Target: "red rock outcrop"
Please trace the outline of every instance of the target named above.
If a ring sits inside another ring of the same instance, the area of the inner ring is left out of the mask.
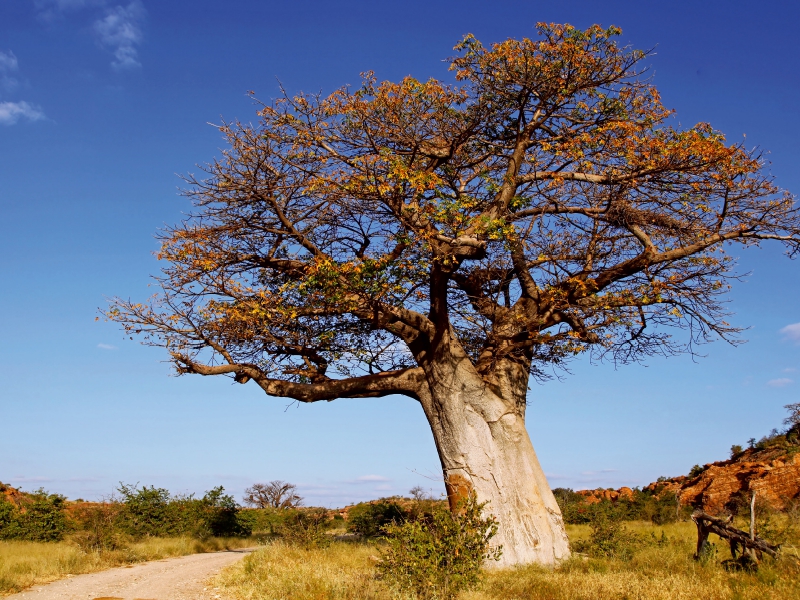
[[[682,505],[700,508],[711,514],[716,514],[732,509],[737,502],[745,501],[754,490],[759,499],[779,510],[786,509],[789,503],[800,499],[800,452],[796,446],[777,445],[763,449],[748,449],[729,460],[705,464],[701,472],[692,477],[680,476],[652,483],[642,490],[657,495],[669,492],[677,493]],[[633,498],[633,492],[629,487],[617,490],[584,490],[576,492],[585,497],[587,503],[591,504],[605,500],[616,501],[620,498]]]
[[[634,493],[632,489],[627,487],[623,487],[618,490],[599,488],[595,490],[582,490],[575,492],[584,497],[586,504],[594,504],[606,500],[615,502],[621,499],[626,500],[633,500],[634,496]]]
[[[0,482],[0,495],[6,500],[15,504],[19,506],[25,498],[25,494],[7,484]]]
[[[790,501],[800,498],[800,453],[788,454],[767,449],[762,451],[747,451],[741,456],[733,460],[716,462],[705,466],[704,470],[693,478],[681,478],[679,495],[682,504],[700,507],[712,514],[722,512],[738,499],[747,498],[754,490],[759,498],[778,510],[785,509]]]

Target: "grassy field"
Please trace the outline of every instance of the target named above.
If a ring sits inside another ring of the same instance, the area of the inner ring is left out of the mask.
[[[118,566],[151,560],[256,545],[256,540],[247,538],[212,538],[202,541],[190,538],[151,538],[144,541],[129,544],[126,548],[102,553],[83,551],[75,544],[68,541],[54,542],[0,541],[0,597],[21,591],[33,585],[49,582],[72,575],[95,572]]]
[[[714,537],[717,554],[702,562],[692,559],[697,532],[693,523],[679,523],[662,526],[633,522],[624,525],[635,535],[629,551],[623,558],[603,558],[578,555],[555,570],[534,567],[488,571],[480,589],[462,594],[460,600],[518,599],[566,600],[633,599],[674,600],[795,600],[800,597],[800,572],[796,549],[787,547],[778,562],[766,558],[757,572],[728,571],[720,563],[729,556],[726,546]],[[218,576],[214,584],[226,595],[237,600],[311,600],[332,599],[386,600],[399,597],[385,587],[377,576],[375,566],[381,554],[380,544],[373,542],[337,542],[325,549],[304,550],[275,542],[247,557]],[[587,526],[567,526],[573,545],[588,539],[591,529]]]

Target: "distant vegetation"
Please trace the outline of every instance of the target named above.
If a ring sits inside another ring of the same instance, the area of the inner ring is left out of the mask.
[[[200,498],[189,495],[171,495],[168,489],[121,484],[117,490],[118,495],[108,501],[94,503],[86,502],[69,502],[61,495],[49,493],[43,490],[19,495],[12,501],[0,494],[0,540],[59,541],[68,536],[87,549],[113,550],[128,542],[150,537],[191,537],[195,538],[248,536],[252,531],[252,524],[258,520],[249,515],[244,514],[231,495],[225,494],[222,487],[213,488]]]
[[[590,524],[602,521],[646,521],[658,525],[675,522],[681,518],[687,518],[691,511],[691,507],[679,507],[675,492],[665,492],[657,486],[654,491],[633,489],[629,497],[621,497],[614,501],[604,499],[593,503],[587,502],[587,498],[568,488],[555,488],[554,494],[562,512],[565,522],[571,524]]]

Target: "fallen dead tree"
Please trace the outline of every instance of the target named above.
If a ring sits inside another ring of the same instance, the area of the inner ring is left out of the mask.
[[[775,545],[755,535],[738,529],[731,525],[732,516],[725,518],[714,517],[701,510],[696,510],[691,517],[698,529],[698,540],[695,558],[701,557],[706,546],[709,534],[713,533],[728,541],[732,556],[735,560],[740,550],[743,555],[746,550],[752,559],[759,561],[763,553],[775,558],[780,548],[780,544]]]

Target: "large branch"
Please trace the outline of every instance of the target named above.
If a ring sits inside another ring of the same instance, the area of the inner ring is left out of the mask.
[[[317,383],[300,383],[270,378],[254,364],[238,364],[208,365],[199,363],[184,355],[173,353],[173,359],[178,363],[180,372],[198,374],[206,376],[233,374],[237,382],[244,383],[252,379],[270,396],[291,398],[301,402],[329,401],[340,398],[382,397],[393,394],[400,394],[419,399],[420,388],[424,383],[424,376],[421,368],[412,368],[344,379],[332,379]]]
[[[796,236],[762,233],[745,230],[735,230],[730,232],[711,235],[700,241],[686,246],[663,252],[656,252],[653,246],[649,246],[640,254],[601,273],[595,278],[592,293],[603,289],[612,283],[641,271],[648,267],[658,264],[680,260],[698,253],[720,243],[738,239],[777,240],[795,244],[800,247],[800,238]]]
[[[659,172],[659,169],[644,169],[629,174],[617,177],[587,173],[564,171],[536,171],[518,176],[515,181],[517,185],[539,181],[558,179],[569,181],[576,181],[607,185],[613,185],[625,182]]]

